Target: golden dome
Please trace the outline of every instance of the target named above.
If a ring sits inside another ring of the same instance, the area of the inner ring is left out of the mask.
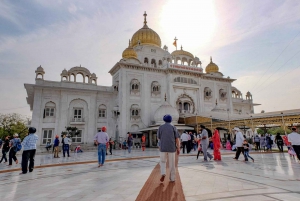
[[[147,15],[145,11],[144,16],[144,24],[143,28],[139,29],[132,37],[131,42],[132,42],[132,46],[134,47],[139,44],[138,43],[140,40],[140,44],[143,45],[152,45],[156,46],[161,47],[161,40],[159,36],[154,30],[150,29],[147,25],[146,17]]]
[[[219,68],[216,64],[212,62],[212,57],[209,59],[211,60],[209,64],[207,65],[205,71],[207,72],[205,73],[210,73],[219,72]]]
[[[183,50],[181,45],[181,50],[176,50],[171,53],[172,56],[177,56],[184,55],[189,57],[194,58],[193,54],[192,54],[189,52]]]
[[[132,47],[130,40],[129,39],[129,44],[128,48],[125,49],[122,54],[122,58],[128,58],[126,59],[133,58],[137,59],[137,54],[133,48]]]

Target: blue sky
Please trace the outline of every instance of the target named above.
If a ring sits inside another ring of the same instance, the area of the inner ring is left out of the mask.
[[[34,83],[36,69],[40,64],[45,68],[45,80],[60,80],[60,73],[64,68],[69,69],[74,66],[82,65],[98,75],[98,84],[111,86],[111,77],[108,73],[109,69],[121,58],[122,51],[127,47],[128,41],[137,30],[142,27],[144,10],[148,13],[148,25],[160,35],[163,45],[167,45],[171,53],[175,48],[172,44],[175,36],[179,39],[177,44],[182,45],[184,49],[199,57],[203,64],[203,69],[207,65],[211,56],[224,75],[238,80],[233,83],[245,95],[248,90],[253,94],[254,101],[263,105],[256,107],[256,111],[276,111],[299,108],[298,100],[300,96],[298,83],[300,72],[300,2],[293,0],[266,0],[262,1],[248,0],[217,0],[213,1],[201,0],[154,0],[126,1],[118,0],[102,1],[98,0],[80,1],[57,0],[47,1],[36,0],[28,1],[14,1],[2,0],[0,4],[0,90],[2,97],[0,101],[0,113],[8,113],[15,112],[25,115],[31,115],[29,108],[26,102],[26,93],[23,83]]]

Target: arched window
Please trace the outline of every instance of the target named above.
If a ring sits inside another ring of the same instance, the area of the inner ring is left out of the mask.
[[[135,120],[139,118],[140,116],[140,109],[139,105],[135,104],[133,104],[130,109],[131,111],[131,118],[135,119]]]
[[[147,63],[148,65],[148,58],[146,56],[144,59],[144,63]]]
[[[151,63],[153,66],[154,67],[156,67],[156,62],[154,58],[153,60],[152,58]]]
[[[130,85],[131,85],[131,89],[130,87],[131,91],[130,90],[131,94],[139,95],[140,89],[140,82],[136,79],[132,79]]]
[[[162,60],[159,60],[159,66],[163,65],[162,64]]]
[[[56,106],[54,102],[47,102],[45,105],[44,114],[43,116],[44,118],[49,117],[54,117],[55,115],[55,110]]]
[[[212,98],[212,91],[209,87],[205,87],[204,90],[204,98],[208,100],[211,98]]]
[[[99,106],[99,113],[98,117],[101,118],[106,118],[107,117],[107,113],[106,110],[107,112],[106,106],[102,104],[102,105]]]
[[[84,83],[84,75],[80,73],[79,72],[76,76],[76,82],[79,82]]]

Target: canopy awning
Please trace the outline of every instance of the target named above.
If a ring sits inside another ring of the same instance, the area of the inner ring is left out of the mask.
[[[194,130],[194,127],[182,125],[174,125],[177,129],[178,130]],[[154,126],[139,130],[139,132],[154,130],[158,130],[158,129],[160,125],[156,125],[158,126]]]

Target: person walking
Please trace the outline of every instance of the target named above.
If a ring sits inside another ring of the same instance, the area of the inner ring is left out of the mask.
[[[100,167],[104,165],[106,153],[106,144],[109,140],[108,134],[106,133],[107,129],[105,126],[103,127],[102,127],[101,131],[96,134],[94,138],[94,141],[95,143],[98,147],[98,167]]]
[[[260,147],[264,149],[262,150],[265,151],[266,143],[266,139],[263,133],[260,138]]]
[[[243,156],[244,154],[245,160],[246,161],[248,161],[248,159],[245,155],[244,153],[244,149],[243,144],[244,138],[239,128],[235,127],[234,130],[236,138],[236,149],[237,149],[235,158],[232,159],[238,160],[240,154],[242,151]]]
[[[112,155],[112,150],[114,143],[114,142],[111,137],[109,140],[109,147],[110,155]]]
[[[128,134],[127,144],[128,148],[128,153],[131,153],[131,151],[133,144],[133,139],[132,134],[128,132],[127,134]]]
[[[204,157],[204,161],[207,161],[207,157],[211,158],[210,159],[210,160],[214,157],[207,151],[208,149],[209,144],[208,133],[204,125],[200,125],[201,135],[201,144],[202,150]]]
[[[300,162],[300,134],[295,131],[297,130],[296,127],[292,127],[292,134],[291,132],[288,136],[288,140],[291,144],[297,156],[299,164]]]
[[[267,134],[266,132],[266,143],[267,151],[270,151],[268,150],[272,151],[272,147],[270,134]]]
[[[219,133],[217,129],[215,129],[214,132],[213,136],[212,136],[214,152],[214,160],[221,160],[221,156],[220,149],[221,148],[220,137]]]
[[[141,139],[142,151],[145,151],[146,143],[146,137],[144,133]]]
[[[9,162],[8,166],[11,166],[12,164],[12,160],[14,160],[16,164],[18,164],[18,160],[16,156],[17,150],[16,152],[16,147],[18,143],[21,143],[21,140],[19,138],[17,133],[16,133],[12,136],[14,137],[11,141],[10,139],[10,143],[9,147],[10,145],[9,156]]]
[[[171,124],[172,120],[171,116],[167,114],[163,118],[165,124],[161,125],[158,129],[157,133],[157,137],[160,142],[160,168],[161,176],[160,181],[163,182],[165,178],[166,174],[166,168],[167,156],[168,158],[169,167],[170,173],[170,182],[175,182],[176,171],[175,166],[175,152],[180,153],[180,144],[179,135],[177,130],[176,127]]]
[[[260,138],[257,134],[254,138],[255,146],[256,144],[255,150],[261,150],[260,145]]]
[[[283,140],[281,136],[280,137],[280,133],[277,133],[276,137],[275,138],[275,142],[277,145],[280,152],[283,152]]]
[[[34,159],[36,151],[36,144],[39,138],[38,137],[35,133],[36,133],[36,128],[32,127],[30,127],[28,131],[29,133],[24,139],[22,143],[23,151],[22,156],[22,160],[21,164],[22,168],[22,172],[19,174],[25,174],[28,172],[26,171],[32,172],[34,168]],[[28,165],[28,159],[29,161],[29,168]]]
[[[3,160],[4,158],[5,162],[4,163],[8,162],[7,161],[7,159],[6,155],[9,151],[10,147],[9,146],[9,136],[6,136],[2,146],[2,157],[0,161],[0,164]]]
[[[189,136],[186,132],[183,132],[180,138],[181,138],[182,147],[183,151],[183,154],[185,154],[185,150],[186,148],[188,153],[188,147],[187,149],[188,144]]]
[[[249,144],[247,140],[245,139],[243,143],[244,150],[244,154],[245,160],[245,162],[247,157],[248,159],[248,157],[252,159],[253,163],[254,161],[254,160],[249,154]]]
[[[58,156],[59,152],[59,142],[60,144],[59,140],[59,136],[57,135],[56,134],[54,141],[53,142],[54,154],[54,158],[61,158]]]
[[[70,157],[69,152],[71,141],[71,139],[65,135],[63,137],[63,157],[65,157],[65,152],[67,152],[68,157]]]

